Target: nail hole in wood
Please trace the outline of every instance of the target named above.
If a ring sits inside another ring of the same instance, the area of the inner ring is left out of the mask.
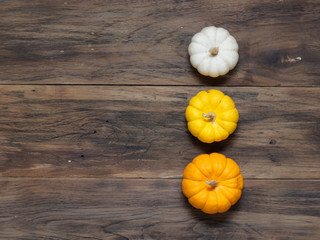
[[[271,139],[269,143],[270,144],[274,145],[275,143],[276,145],[276,140],[272,139]]]
[[[82,159],[84,156],[85,155],[81,155]]]

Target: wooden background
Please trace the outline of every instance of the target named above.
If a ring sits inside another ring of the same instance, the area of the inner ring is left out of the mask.
[[[179,0],[135,0],[85,1],[1,0],[0,5],[0,226],[1,239],[119,239],[304,239],[319,239],[320,233],[320,60],[320,1],[280,0],[266,1],[254,0],[234,1],[201,0],[197,1]],[[234,160],[241,166],[245,186],[242,199],[225,214],[206,215],[190,206],[181,191],[182,170],[199,153],[221,152]],[[189,101],[199,90],[219,89],[233,98],[240,113],[239,125],[235,133],[222,143],[202,144],[188,133],[184,113]],[[239,42],[240,59],[236,68],[225,76],[215,79],[201,76],[190,64],[187,48],[193,35],[204,27],[212,25],[225,27]]]

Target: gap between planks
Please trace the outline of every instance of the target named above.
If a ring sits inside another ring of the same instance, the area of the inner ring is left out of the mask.
[[[203,85],[199,84],[191,85],[170,85],[166,84],[164,85],[142,84],[91,84],[93,83],[87,84],[56,84],[39,84],[35,83],[25,84],[1,84],[0,82],[0,86],[28,86],[26,87],[33,86],[90,86],[95,87],[99,86],[108,87],[181,87],[185,88],[190,87],[188,88],[199,87],[216,87],[221,88],[219,87],[228,88],[320,88],[320,86],[316,85],[303,85],[299,86],[295,85],[283,86],[263,86],[241,85],[235,85],[231,86],[219,84],[217,85],[211,84],[213,85]]]
[[[182,178],[180,177],[175,177],[169,178],[171,177],[163,178],[141,178],[127,177],[128,178],[121,177],[123,178],[115,177],[112,178],[108,177],[105,178],[101,177],[24,177],[18,176],[20,177],[10,176],[0,177],[0,181],[13,180],[147,180],[145,181],[152,180],[182,180]],[[320,181],[320,178],[244,178],[244,181],[295,181]]]

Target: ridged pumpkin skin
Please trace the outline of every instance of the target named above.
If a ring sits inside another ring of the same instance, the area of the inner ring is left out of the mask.
[[[236,40],[226,29],[218,27],[210,26],[204,28],[199,32],[192,37],[188,50],[190,57],[190,61],[193,67],[197,69],[199,73],[206,76],[217,77],[225,74],[235,67],[239,59],[238,51],[239,47]]]
[[[243,186],[243,177],[240,172],[240,169],[236,162],[229,158],[227,158],[223,155],[218,153],[213,153],[209,155],[205,154],[199,155],[190,163],[186,167],[183,174],[182,188],[183,194],[187,197],[190,204],[194,207],[201,210],[206,213],[210,214],[221,213],[225,212],[240,199]]]
[[[218,90],[213,89],[208,91],[202,91],[200,92],[190,100],[188,107],[186,109],[185,116],[188,123],[188,128],[191,134],[196,137],[201,141],[207,143],[218,142],[223,140],[227,138],[231,134],[235,131],[239,117],[239,114],[232,99],[228,96]]]

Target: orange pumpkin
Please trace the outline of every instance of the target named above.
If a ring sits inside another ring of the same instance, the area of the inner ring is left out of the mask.
[[[240,169],[236,162],[229,158],[227,158],[223,155],[218,153],[211,153],[210,155],[206,154],[202,154],[193,159],[193,161],[187,165],[183,173],[182,189],[183,193],[188,199],[189,203],[194,207],[208,214],[221,213],[225,212],[240,199],[243,186],[243,177],[240,172]]]

